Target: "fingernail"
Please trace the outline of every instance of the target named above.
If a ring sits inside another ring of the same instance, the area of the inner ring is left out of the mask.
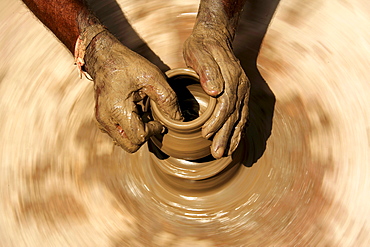
[[[206,140],[207,139],[208,139],[215,133],[211,132],[205,135]]]
[[[202,84],[204,89],[208,95],[212,96],[216,96],[220,94],[223,90],[223,89],[218,87],[215,79],[212,79],[208,77],[206,77],[202,80],[201,78],[201,84]]]
[[[222,157],[224,153],[225,149],[222,147],[218,147],[214,152],[214,153],[216,157],[213,157],[217,159],[218,159]]]
[[[220,91],[216,89],[211,89],[213,90],[207,90],[207,94],[211,96],[215,96],[214,97],[219,95],[220,93]]]

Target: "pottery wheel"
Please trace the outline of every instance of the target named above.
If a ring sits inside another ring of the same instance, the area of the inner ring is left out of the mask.
[[[250,122],[243,144],[244,166],[232,166],[217,176],[199,181],[188,181],[166,175],[152,163],[147,144],[138,153],[131,155],[116,147],[108,136],[98,130],[95,121],[92,83],[85,79],[80,80],[71,55],[41,24],[20,1],[1,1],[0,6],[0,117],[0,196],[0,246],[284,246],[370,246],[370,170],[369,166],[370,128],[370,61],[370,6],[367,0],[341,1],[321,1],[277,0],[248,2],[233,46],[252,84],[250,104]],[[183,42],[191,32],[198,6],[198,1],[113,1],[91,1],[91,5],[103,22],[126,45],[150,59],[163,70],[185,66],[181,55]],[[256,64],[256,54],[261,44],[261,49]]]

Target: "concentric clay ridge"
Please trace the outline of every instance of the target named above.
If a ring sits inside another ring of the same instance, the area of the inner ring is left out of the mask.
[[[210,155],[210,146],[211,142],[202,137],[201,132],[201,128],[211,115],[215,106],[216,100],[205,93],[200,86],[197,74],[192,69],[184,69],[178,68],[166,72],[169,83],[176,93],[179,101],[180,107],[184,117],[184,121],[179,121],[173,120],[166,116],[160,111],[155,103],[151,102],[152,114],[154,118],[162,123],[169,130],[164,136],[156,136],[152,138],[153,143],[163,152],[169,156],[187,160],[196,160]]]
[[[202,137],[201,129],[213,112],[216,103],[216,99],[207,95],[203,90],[199,82],[199,78],[193,69],[185,68],[177,68],[166,72],[169,83],[176,93],[178,98],[181,110],[184,117],[184,121],[180,121],[172,120],[162,113],[154,102],[151,102],[151,106],[153,118],[161,122],[169,130],[163,135],[158,135],[151,138],[151,142],[152,158],[154,163],[165,173],[181,178],[193,180],[200,180],[212,177],[219,173],[229,165],[232,161],[232,157],[225,157],[218,160],[213,159],[210,150],[211,141]]]

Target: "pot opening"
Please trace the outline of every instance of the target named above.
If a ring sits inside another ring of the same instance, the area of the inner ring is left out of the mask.
[[[189,122],[198,118],[205,110],[208,104],[209,96],[205,95],[198,79],[191,76],[185,75],[178,75],[168,79],[168,83],[175,92],[177,96],[179,104],[180,109],[184,118],[184,122]]]

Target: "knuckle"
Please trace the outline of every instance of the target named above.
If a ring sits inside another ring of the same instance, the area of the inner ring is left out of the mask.
[[[111,117],[114,119],[123,119],[124,116],[128,114],[127,113],[121,105],[115,104],[116,105],[112,105],[110,112]],[[128,115],[127,117],[129,117]]]
[[[104,128],[105,124],[105,120],[103,116],[101,115],[103,115],[101,111],[100,110],[96,110],[95,113],[95,117],[97,121],[99,124],[100,127],[101,125],[101,128]]]
[[[141,146],[133,144],[129,145],[127,144],[125,145],[120,145],[123,149],[129,153],[135,153],[140,147]]]
[[[161,100],[162,104],[169,106],[172,106],[177,104],[177,99],[176,95],[172,90],[168,90],[168,92],[162,96]]]
[[[143,144],[146,140],[146,135],[145,131],[140,129],[141,130],[138,130],[136,137],[137,141],[138,142],[134,144],[139,144],[137,145]]]
[[[106,107],[106,104],[103,104],[100,99],[99,101],[96,102],[95,107],[95,117],[98,122],[104,126],[107,125],[109,119],[108,115],[109,112]]]

